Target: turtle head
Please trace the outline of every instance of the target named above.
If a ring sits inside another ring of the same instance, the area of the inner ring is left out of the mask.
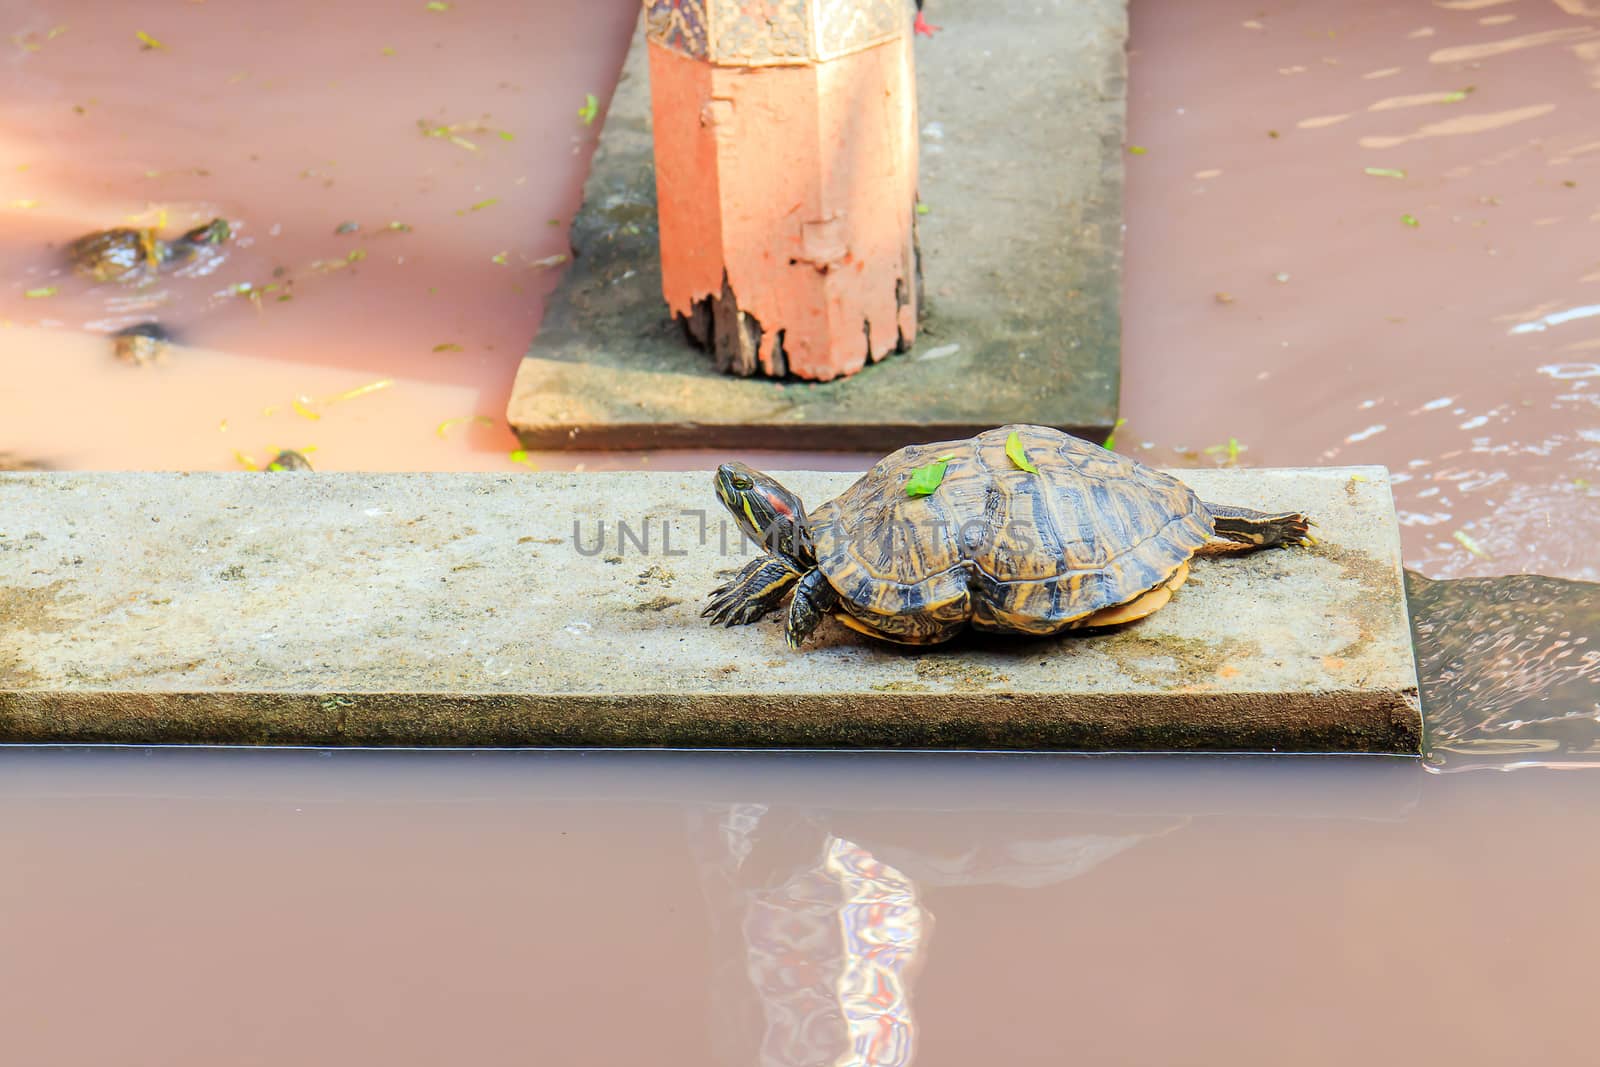
[[[732,462],[719,465],[714,482],[717,496],[747,536],[770,550],[809,566],[809,559],[802,558],[801,535],[806,519],[805,510],[800,498],[773,478],[742,463]]]

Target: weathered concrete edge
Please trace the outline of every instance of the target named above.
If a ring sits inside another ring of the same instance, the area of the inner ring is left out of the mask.
[[[0,744],[108,743],[173,744],[659,748],[792,748],[915,750],[1367,753],[1418,756],[1422,749],[1421,721],[1414,692],[1343,691],[1322,693],[1073,695],[1042,703],[1003,693],[921,694],[863,701],[859,696],[748,694],[766,713],[758,719],[734,699],[709,707],[697,695],[496,694],[328,692],[166,692],[14,690],[0,693]]]

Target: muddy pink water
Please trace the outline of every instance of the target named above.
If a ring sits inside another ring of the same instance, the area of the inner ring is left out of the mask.
[[[246,753],[0,752],[0,991],[8,1064],[559,1064],[1416,1063],[1588,1062],[1600,775],[1537,769],[1433,775],[1404,762]],[[321,469],[511,468],[503,399],[560,255],[594,132],[577,115],[588,91],[604,98],[632,20],[632,4],[494,2],[230,5],[0,0],[0,245],[0,450],[69,466],[226,469],[282,445],[308,447]],[[1124,447],[1157,462],[1226,462],[1232,437],[1241,463],[1385,462],[1399,473],[1409,560],[1435,576],[1528,569],[1595,579],[1600,462],[1600,172],[1600,12],[1579,0],[1270,6],[1135,0],[1129,170]],[[138,292],[95,290],[59,271],[58,246],[79,232],[163,215],[171,229],[221,212],[240,232],[215,270]],[[110,361],[98,333],[156,313],[187,343],[167,366],[141,372]],[[534,457],[543,466],[640,462],[627,457]],[[957,41],[919,42],[923,63]]]

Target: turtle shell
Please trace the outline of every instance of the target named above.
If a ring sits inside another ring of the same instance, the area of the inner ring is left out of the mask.
[[[812,511],[809,518],[818,566],[839,595],[842,609],[885,638],[920,644],[946,640],[967,624],[982,630],[1044,635],[1071,628],[1101,610],[1123,604],[1166,582],[1214,532],[1212,517],[1193,492],[1177,479],[1086,441],[1044,426],[1018,425],[994,429],[967,440],[906,447],[885,458],[837,498]],[[917,468],[949,456],[942,481],[930,496],[907,496],[906,484]],[[1036,474],[1018,467],[1006,453],[1006,441],[1015,431]]]

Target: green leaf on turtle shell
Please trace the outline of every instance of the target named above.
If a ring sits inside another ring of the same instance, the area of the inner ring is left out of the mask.
[[[1039,474],[1037,467],[1028,460],[1021,441],[1019,432],[1013,430],[1008,436],[1006,443],[1006,453],[1016,467],[1029,473]]]
[[[949,461],[955,458],[955,454],[951,453],[936,458],[933,462],[914,469],[906,484],[906,493],[910,498],[930,495],[941,485]]]

